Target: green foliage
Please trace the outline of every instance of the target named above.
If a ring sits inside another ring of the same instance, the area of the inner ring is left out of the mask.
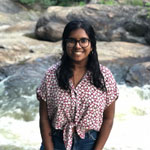
[[[22,3],[25,4],[30,4],[35,3],[36,0],[18,0]]]
[[[70,6],[77,5],[84,6],[86,4],[84,0],[44,0],[46,1],[50,1],[52,2],[48,4],[53,5],[66,6]],[[46,4],[46,2],[42,3],[45,4]],[[42,1],[43,0],[41,0],[41,1]],[[48,5],[47,4],[47,6],[48,6]]]
[[[77,5],[84,6],[86,4],[85,0],[17,0],[20,2],[24,4],[27,4],[28,5],[37,3],[40,4],[45,7],[57,5],[60,6],[70,6]]]
[[[68,1],[70,0],[58,0],[55,4],[55,5],[64,6],[71,6],[73,4],[73,0]],[[54,0],[54,1],[55,1],[56,0]]]
[[[150,7],[150,2],[147,2],[145,5],[146,7]]]
[[[86,5],[86,3],[81,1],[80,3],[79,1],[79,5],[82,6]]]
[[[147,14],[147,18],[150,19],[150,8],[147,8],[147,12],[148,10]]]
[[[146,8],[147,6],[147,18],[150,19],[150,2],[147,2],[145,5]]]
[[[50,5],[54,5],[56,3],[54,1],[48,0],[39,0],[40,3],[44,5],[48,5],[46,6]]]
[[[49,6],[56,5],[57,1],[55,0],[37,0],[40,4],[46,7]]]
[[[118,3],[114,0],[100,0],[99,3],[99,4],[112,5],[116,5]]]
[[[143,0],[126,0],[126,4],[136,6],[143,6],[144,5]]]

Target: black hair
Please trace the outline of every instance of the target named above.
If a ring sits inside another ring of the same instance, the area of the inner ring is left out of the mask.
[[[62,42],[63,54],[61,58],[61,63],[56,72],[57,80],[58,80],[58,84],[62,89],[69,90],[70,88],[69,84],[69,80],[73,75],[73,64],[71,58],[67,55],[66,48],[66,40],[70,35],[71,32],[80,28],[84,29],[90,40],[91,44],[92,50],[88,57],[87,70],[89,70],[90,71],[92,75],[91,82],[95,87],[99,88],[103,91],[106,91],[106,88],[103,75],[100,70],[100,69],[97,52],[96,49],[96,42],[95,33],[93,28],[88,22],[79,20],[75,20],[70,22],[65,26],[64,31],[62,37]]]

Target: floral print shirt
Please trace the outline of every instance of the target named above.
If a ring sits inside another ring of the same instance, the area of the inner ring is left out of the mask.
[[[88,70],[76,87],[74,87],[72,80],[69,80],[71,91],[67,91],[60,88],[57,81],[56,75],[56,71],[60,63],[51,66],[46,73],[44,78],[41,83],[41,84],[37,89],[37,100],[43,100],[47,102],[47,107],[49,119],[51,120],[52,125],[55,129],[59,129],[63,130],[63,138],[66,150],[71,150],[73,137],[73,128],[75,127],[76,131],[80,138],[84,139],[86,131],[91,129],[99,131],[103,122],[103,113],[106,108],[114,101],[118,98],[118,90],[115,79],[109,69],[104,66],[100,64],[100,69],[104,77],[105,82],[107,90],[107,92],[104,92],[94,86],[91,82],[91,72]]]

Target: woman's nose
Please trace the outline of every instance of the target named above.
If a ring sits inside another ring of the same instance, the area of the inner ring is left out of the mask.
[[[80,44],[79,43],[78,41],[76,44],[76,48],[81,48]]]

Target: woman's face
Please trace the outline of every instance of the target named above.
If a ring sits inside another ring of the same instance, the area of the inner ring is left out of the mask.
[[[76,63],[85,63],[86,65],[88,58],[88,56],[92,50],[91,43],[89,38],[87,34],[84,29],[80,28],[76,30],[74,30],[72,31],[69,36],[67,40],[66,41],[66,50],[69,57]]]

